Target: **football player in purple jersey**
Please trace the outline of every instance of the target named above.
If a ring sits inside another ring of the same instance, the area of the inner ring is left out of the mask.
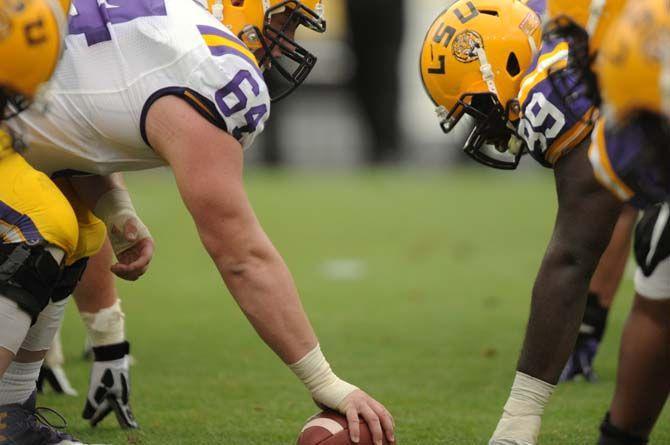
[[[600,445],[646,445],[670,393],[670,223],[670,174],[670,152],[667,147],[670,136],[670,86],[667,81],[670,70],[670,6],[663,0],[631,0],[607,34],[597,65],[605,113],[595,129],[589,154],[597,178],[620,200],[629,202],[645,211],[636,229],[635,254],[638,266],[635,277],[635,297],[621,340],[616,389],[601,429]]]
[[[567,379],[579,373],[591,377],[591,363],[605,323],[606,310],[597,296],[587,297],[589,291],[613,294],[624,269],[635,211],[622,211],[622,204],[611,196],[593,177],[587,154],[590,134],[599,113],[595,77],[590,64],[604,30],[616,15],[623,2],[613,1],[591,12],[590,2],[547,1],[548,14],[551,19],[542,31],[539,15],[518,1],[459,0],[438,17],[427,34],[421,58],[421,72],[426,90],[436,105],[440,124],[445,132],[452,130],[465,115],[473,125],[463,150],[478,161],[495,168],[515,169],[524,153],[528,153],[541,164],[554,170],[559,208],[553,233],[533,289],[531,313],[511,395],[490,445],[515,444],[531,445],[537,443],[543,410],[562,374]],[[582,321],[590,322],[589,331],[584,333],[575,349]],[[600,259],[611,241],[613,246],[605,259]],[[528,5],[542,9],[542,2],[532,2]],[[601,272],[591,281],[600,262]],[[618,220],[617,236],[612,237]]]

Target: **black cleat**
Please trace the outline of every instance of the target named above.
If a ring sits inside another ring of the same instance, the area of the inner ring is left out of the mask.
[[[36,393],[33,393],[25,403],[0,406],[0,445],[85,445],[71,436],[59,430],[66,427],[66,421],[57,413],[49,408],[36,408]],[[63,421],[63,425],[58,427],[51,425],[39,411],[47,411],[58,416]]]

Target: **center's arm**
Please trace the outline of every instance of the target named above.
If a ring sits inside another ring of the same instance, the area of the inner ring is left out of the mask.
[[[146,121],[146,132],[153,148],[166,159],[172,168],[182,197],[194,219],[202,241],[231,293],[260,336],[305,384],[317,402],[347,414],[353,439],[358,437],[358,415],[362,416],[370,426],[377,443],[381,443],[382,428],[390,441],[393,436],[392,418],[383,406],[363,392],[336,377],[320,350],[316,336],[304,311],[293,279],[284,261],[262,228],[250,204],[243,185],[243,152],[239,143],[231,136],[209,123],[180,98],[166,95],[151,106]]]

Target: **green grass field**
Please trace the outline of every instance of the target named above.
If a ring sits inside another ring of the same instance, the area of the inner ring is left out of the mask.
[[[485,444],[496,423],[509,390],[527,316],[531,287],[553,224],[556,208],[551,173],[499,174],[479,169],[447,174],[435,171],[337,173],[253,172],[248,175],[248,188],[257,213],[291,268],[326,353],[338,374],[367,390],[387,405],[396,418],[399,444],[436,445]],[[89,365],[80,359],[84,331],[72,304],[63,330],[69,374],[81,395],[76,398],[42,397],[39,403],[59,409],[70,420],[70,431],[93,443],[169,445],[174,444],[276,445],[293,443],[305,419],[317,411],[303,387],[256,336],[229,295],[200,244],[193,225],[167,172],[129,176],[138,208],[155,235],[158,247],[151,272],[139,283],[120,285],[130,338],[138,364],[133,369],[133,404],[142,430],[128,434],[119,430],[111,417],[93,431],[81,419]],[[572,383],[559,388],[545,416],[541,445],[593,445],[599,423],[612,395],[618,340],[632,294],[631,280],[627,277],[616,303],[608,336],[596,365],[602,380],[596,384]],[[324,272],[324,264],[333,260],[356,260],[352,279],[335,279]],[[670,420],[665,413],[651,443],[670,443]]]

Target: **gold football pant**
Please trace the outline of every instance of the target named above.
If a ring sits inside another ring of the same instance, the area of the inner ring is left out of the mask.
[[[89,211],[79,199],[67,180],[57,180],[58,185],[43,173],[36,170],[28,164],[22,156],[13,150],[10,137],[0,130],[0,242],[5,243],[45,243],[58,247],[65,252],[66,264],[71,264],[82,258],[92,256],[102,247],[106,234],[104,224]]]

